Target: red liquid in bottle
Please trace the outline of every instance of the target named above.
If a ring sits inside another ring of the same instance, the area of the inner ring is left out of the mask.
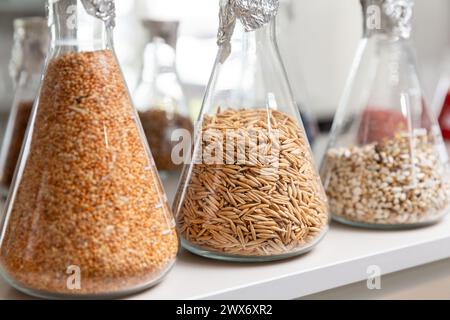
[[[449,91],[446,98],[440,114],[438,119],[441,129],[443,137],[446,140],[450,140],[450,91]]]
[[[365,109],[362,114],[361,121],[358,132],[358,142],[362,145],[369,144],[375,142],[380,142],[388,138],[392,138],[400,130],[405,130],[407,127],[407,120],[401,112],[396,110],[370,106]]]

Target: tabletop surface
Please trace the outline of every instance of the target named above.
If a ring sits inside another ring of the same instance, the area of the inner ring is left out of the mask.
[[[426,228],[398,231],[381,231],[358,229],[333,223],[327,236],[310,252],[304,255],[279,262],[261,263],[228,263],[201,258],[182,250],[178,260],[172,270],[160,284],[146,291],[126,298],[130,299],[275,299],[293,299],[367,279],[369,273],[375,265],[383,275],[389,273],[436,261],[450,257],[450,216],[437,224]],[[0,279],[0,299],[26,299],[29,297],[17,292]]]

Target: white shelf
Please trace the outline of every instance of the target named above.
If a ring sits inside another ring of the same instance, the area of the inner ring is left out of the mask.
[[[339,287],[367,279],[367,266],[378,265],[384,275],[444,259],[450,258],[450,216],[438,224],[425,228],[400,231],[381,231],[352,228],[333,223],[329,232],[321,243],[308,254],[288,260],[277,262],[250,264],[220,262],[195,256],[183,250],[173,269],[158,286],[137,295],[129,297],[127,299],[293,299]],[[11,288],[0,277],[0,299],[28,299],[28,297]],[[171,202],[177,186],[176,176],[165,180],[165,189]],[[322,139],[316,153],[318,160],[327,139]]]
[[[293,299],[367,279],[367,267],[373,265],[380,266],[383,275],[440,260],[450,258],[450,216],[440,223],[426,228],[401,231],[378,231],[358,229],[333,224],[330,231],[323,241],[312,251],[305,255],[285,261],[278,262],[251,264],[227,263],[200,258],[183,251],[174,268],[160,285],[128,299]],[[0,280],[0,299],[22,299],[27,297],[19,293]]]

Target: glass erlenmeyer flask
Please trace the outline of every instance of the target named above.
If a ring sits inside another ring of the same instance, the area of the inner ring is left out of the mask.
[[[321,174],[330,204],[330,211],[336,220],[353,225],[382,228],[401,228],[429,224],[442,218],[448,210],[450,194],[448,158],[436,120],[426,105],[416,70],[413,48],[410,41],[411,23],[414,2],[410,0],[362,0],[365,26],[365,34],[358,50],[351,74],[333,124],[329,146],[322,165]]]
[[[132,293],[153,285],[161,279],[173,264],[178,250],[178,241],[172,216],[136,112],[133,107],[112,47],[112,32],[115,12],[114,1],[74,0],[48,0],[51,47],[37,103],[33,111],[18,167],[6,205],[0,240],[0,265],[2,274],[15,287],[29,294],[45,297],[109,297]]]
[[[151,40],[145,48],[144,61],[140,82],[133,95],[134,101],[137,109],[158,170],[165,173],[176,172],[181,169],[181,163],[175,163],[172,158],[172,150],[176,143],[172,138],[173,132],[178,129],[183,129],[192,135],[193,128],[182,87],[176,69],[176,48],[178,25],[178,21],[166,21],[146,20],[142,22],[151,34]]]
[[[276,43],[275,18],[279,3],[275,0],[251,2],[226,0],[220,2],[220,27],[218,35],[219,50],[204,100],[195,137],[192,163],[185,166],[173,207],[184,247],[197,254],[217,259],[240,261],[263,261],[280,259],[300,254],[312,248],[322,237],[328,229],[328,211],[326,197],[312,158],[311,152],[297,107],[293,99]]]
[[[46,18],[36,17],[22,18],[14,20],[14,44],[12,52],[12,57],[10,65],[10,72],[15,84],[15,95],[9,118],[7,127],[0,154],[0,188],[2,193],[6,196],[8,192],[15,170],[34,102],[37,96],[43,68],[49,44],[49,32]]]

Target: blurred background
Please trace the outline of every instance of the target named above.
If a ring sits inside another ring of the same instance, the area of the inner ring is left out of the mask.
[[[331,121],[339,101],[362,30],[361,8],[358,0],[283,0],[278,20],[279,26],[279,44],[294,92],[301,91],[298,87],[306,85],[309,93],[310,110],[324,127]],[[117,52],[129,86],[132,91],[136,87],[142,63],[142,55],[148,36],[139,21],[143,18],[151,18],[159,20],[180,20],[180,25],[177,52],[177,65],[179,74],[187,95],[190,109],[194,115],[200,107],[202,96],[210,74],[217,51],[216,40],[218,21],[218,0],[117,0],[117,25],[115,33],[115,43]],[[418,55],[419,67],[427,98],[431,101],[441,73],[441,67],[446,49],[450,46],[450,0],[416,0],[414,23],[414,38]],[[10,59],[13,33],[12,24],[14,17],[45,15],[45,0],[0,0],[0,109],[3,113],[10,108],[13,93],[11,80],[8,71],[8,64]]]

